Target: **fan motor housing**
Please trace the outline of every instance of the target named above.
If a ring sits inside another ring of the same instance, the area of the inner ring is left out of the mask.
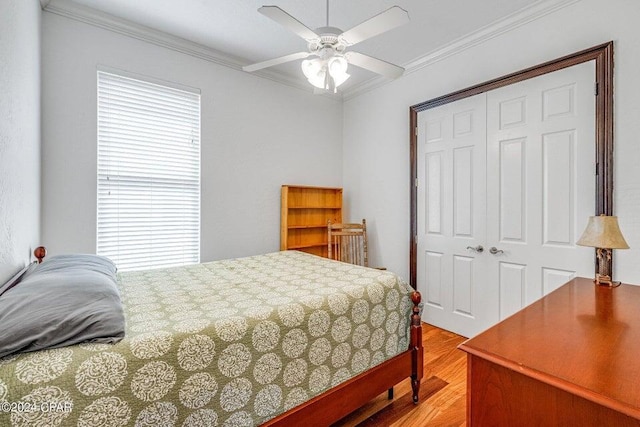
[[[343,33],[341,29],[334,27],[326,26],[328,27],[321,27],[316,29],[315,32],[319,35],[320,39],[319,41],[314,40],[309,43],[309,49],[312,53],[320,50],[323,48],[331,47],[333,49],[339,52],[343,52],[346,46],[339,40],[339,35]]]

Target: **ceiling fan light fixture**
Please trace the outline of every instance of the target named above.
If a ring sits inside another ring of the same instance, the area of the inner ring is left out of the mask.
[[[351,75],[347,73],[348,63],[344,57],[334,56],[327,60],[326,59],[318,58],[302,61],[301,66],[303,72],[309,83],[315,87],[336,93],[336,88],[345,82]]]
[[[317,58],[315,59],[302,61],[301,67],[303,72],[309,83],[316,87],[321,89],[325,89],[325,84],[326,76],[327,72],[322,60]]]

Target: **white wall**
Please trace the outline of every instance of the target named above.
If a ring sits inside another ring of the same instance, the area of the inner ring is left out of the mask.
[[[340,102],[292,88],[174,51],[49,13],[43,13],[43,191],[42,204],[43,242],[51,253],[96,252],[96,68],[101,65],[201,89],[202,117],[202,140],[201,261],[206,261],[279,250],[280,188],[281,184],[300,184],[326,186],[342,186],[342,106]]]
[[[343,185],[345,189],[349,214],[352,218],[366,217],[371,227],[371,265],[382,265],[408,278],[409,266],[409,214],[410,210],[409,167],[409,106],[614,39],[615,69],[615,178],[614,209],[631,250],[616,251],[615,278],[640,284],[640,171],[640,80],[637,75],[640,68],[640,2],[636,0],[582,0],[572,5],[412,73],[392,83],[349,100],[344,105],[343,159],[344,167]]]
[[[0,285],[6,281],[30,260],[32,249],[39,245],[40,233],[40,22],[41,12],[38,0],[2,0],[0,4]]]

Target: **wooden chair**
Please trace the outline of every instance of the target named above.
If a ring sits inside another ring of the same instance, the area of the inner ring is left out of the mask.
[[[328,220],[328,258],[357,265],[368,267],[367,247],[366,226],[366,222],[363,218],[362,223],[333,223]]]

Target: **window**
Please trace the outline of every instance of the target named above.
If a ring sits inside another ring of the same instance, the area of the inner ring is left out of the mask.
[[[113,260],[120,270],[133,270],[199,263],[200,229],[200,94],[100,71],[98,75],[98,142],[97,253]]]

